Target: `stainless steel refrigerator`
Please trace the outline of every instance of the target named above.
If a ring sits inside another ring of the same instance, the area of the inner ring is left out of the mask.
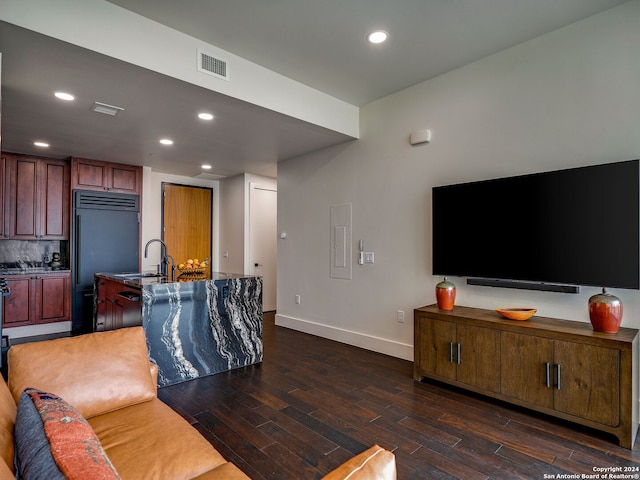
[[[94,307],[93,300],[94,274],[101,272],[135,272],[139,270],[140,258],[140,219],[139,196],[135,195],[93,191],[74,190],[72,237],[72,273],[73,277],[72,288],[72,333],[85,333],[93,330]]]

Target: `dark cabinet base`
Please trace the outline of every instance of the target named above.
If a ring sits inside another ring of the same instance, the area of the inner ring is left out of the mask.
[[[142,325],[142,312],[141,289],[135,288],[120,282],[102,277],[96,277],[95,285],[94,306],[94,331],[100,331],[111,330],[119,328]]]
[[[637,366],[638,348],[638,329],[621,328],[617,334],[595,333],[589,323],[539,317],[535,316],[527,321],[504,320],[494,311],[458,306],[451,311],[440,310],[433,305],[416,309],[414,313],[414,379],[430,378],[517,405],[615,435],[621,446],[631,449],[635,441],[639,422]],[[475,376],[463,375],[464,368],[471,368]],[[462,331],[476,332],[465,336],[460,335]],[[493,335],[477,334],[489,330]]]

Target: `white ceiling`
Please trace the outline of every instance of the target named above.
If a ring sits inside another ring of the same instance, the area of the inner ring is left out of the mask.
[[[216,174],[228,176],[243,172],[276,176],[278,161],[350,140],[350,137],[110,58],[0,21],[0,51],[2,55],[2,150],[57,157],[77,156],[152,166],[155,171],[192,176],[200,172],[200,163],[213,163]],[[621,0],[201,0],[114,0],[110,2],[218,47],[347,102],[359,106],[625,2]],[[74,86],[77,96],[124,107],[126,112],[114,118],[90,112],[89,105],[77,103],[62,105],[49,94],[53,79]],[[212,125],[193,119],[193,105],[210,106],[217,114]],[[377,27],[390,32],[387,43],[375,46],[366,43],[366,34]],[[181,140],[171,148],[160,148],[156,139],[164,134]],[[32,141],[38,138],[47,139],[53,146],[46,152],[33,148]]]

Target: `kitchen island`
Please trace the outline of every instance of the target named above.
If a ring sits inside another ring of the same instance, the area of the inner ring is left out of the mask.
[[[262,330],[262,277],[213,272],[208,276],[181,276],[175,281],[168,281],[166,277],[149,274],[103,273],[96,274],[95,303],[95,319],[96,331],[142,324],[145,331],[151,360],[159,366],[158,385],[165,386],[203,376],[260,363],[263,357]]]

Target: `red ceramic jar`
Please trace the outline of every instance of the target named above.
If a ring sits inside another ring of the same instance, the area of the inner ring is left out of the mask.
[[[617,297],[606,292],[604,287],[602,293],[594,295],[589,299],[589,315],[594,331],[608,333],[617,333],[622,322],[623,308],[622,304]]]
[[[444,277],[444,280],[436,285],[436,295],[438,308],[444,310],[453,310],[455,301],[456,293],[456,289],[454,284],[448,281],[446,277]]]

